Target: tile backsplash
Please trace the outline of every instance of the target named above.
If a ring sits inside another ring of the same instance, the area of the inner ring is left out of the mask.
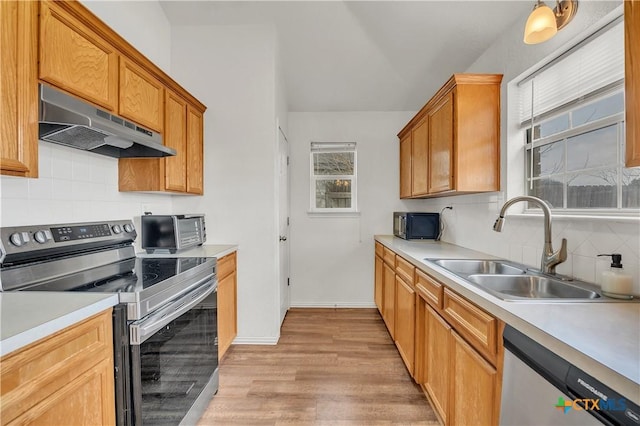
[[[132,219],[146,211],[152,211],[157,214],[172,213],[172,196],[164,194],[126,193],[118,191],[118,159],[40,141],[39,146],[39,178],[35,179],[0,176],[0,226],[4,226],[125,219]]]
[[[599,254],[622,253],[625,272],[631,274],[634,280],[634,293],[640,296],[640,221],[638,217],[618,220],[613,219],[565,218],[554,216],[552,223],[552,239],[554,250],[559,249],[562,237],[567,239],[568,259],[557,267],[557,272],[590,282],[600,283],[601,272],[607,270],[611,262],[610,258],[596,256]],[[492,228],[503,201],[498,197],[493,197],[488,201],[484,199],[450,203],[455,209],[443,211],[442,219],[447,224],[442,240],[539,268],[544,239],[542,215],[535,217],[520,215],[508,215],[502,233],[494,232]]]

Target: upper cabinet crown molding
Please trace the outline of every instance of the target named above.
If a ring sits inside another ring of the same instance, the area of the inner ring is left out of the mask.
[[[398,134],[401,143],[400,168],[400,198],[422,198],[469,193],[496,191],[500,190],[500,88],[502,74],[454,74]]]

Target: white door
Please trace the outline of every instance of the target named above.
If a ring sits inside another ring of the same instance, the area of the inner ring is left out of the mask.
[[[289,188],[289,149],[288,142],[281,128],[278,126],[279,154],[279,235],[280,289],[280,323],[282,323],[290,305],[289,292]]]

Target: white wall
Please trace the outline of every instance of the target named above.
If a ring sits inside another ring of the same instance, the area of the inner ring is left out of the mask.
[[[580,2],[580,8],[574,20],[553,39],[543,44],[528,46],[521,42],[525,16],[498,39],[466,72],[492,72],[504,74],[502,89],[502,188],[504,192],[480,195],[453,197],[422,201],[420,208],[438,210],[445,205],[454,205],[454,211],[445,211],[443,218],[448,225],[442,240],[534,266],[539,266],[543,241],[542,217],[509,217],[502,233],[492,232],[492,226],[499,210],[506,199],[523,193],[523,159],[517,155],[523,139],[513,131],[517,126],[512,122],[516,107],[514,102],[508,102],[508,86],[511,81],[535,68],[593,31],[599,26],[598,22],[609,20],[621,3],[617,1],[596,2]],[[598,258],[596,254],[617,252],[622,254],[625,269],[634,276],[635,292],[640,295],[640,222],[638,218],[627,220],[576,218],[564,219],[558,216],[553,223],[553,246],[558,249],[562,238],[568,238],[568,260],[557,268],[558,272],[593,282],[599,282],[600,273],[609,267],[610,259]],[[513,206],[509,212],[518,212],[518,206]]]
[[[275,33],[272,28],[253,26],[177,26],[172,30],[172,70],[177,80],[184,82],[184,86],[208,107],[205,116],[205,196],[176,200],[175,205],[186,212],[206,213],[208,243],[238,243],[238,337],[235,343],[275,343],[279,335],[279,308],[277,274],[277,250],[278,244],[276,178],[276,106],[285,102],[276,98]]]
[[[172,197],[168,195],[154,195],[118,192],[118,161],[116,159],[40,141],[39,146],[39,179],[29,179],[0,176],[0,226],[122,219],[130,219],[149,209],[157,213],[170,213],[172,209]],[[87,5],[94,13],[128,40],[135,47],[164,69],[168,69],[170,56],[169,41],[170,27],[157,1],[139,2],[91,2]],[[140,31],[140,16],[153,22],[145,25],[145,31]]]
[[[409,209],[411,202],[399,201],[399,155],[396,135],[415,112],[337,112],[333,113],[289,113],[289,133],[291,165],[291,306],[358,307],[373,306],[373,235],[392,233],[392,211]],[[311,141],[323,141],[334,142],[357,141],[358,206],[361,215],[354,217],[322,217],[308,215],[309,205],[309,158]]]

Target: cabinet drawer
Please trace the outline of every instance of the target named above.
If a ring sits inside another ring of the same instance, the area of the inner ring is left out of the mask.
[[[493,317],[462,297],[453,292],[447,288],[444,288],[443,311],[447,320],[453,325],[457,332],[467,339],[476,349],[487,357],[491,362],[495,363],[497,356],[497,343],[498,321]]]
[[[396,254],[396,274],[400,276],[407,284],[413,286],[414,281],[414,277],[415,267],[410,263],[401,257]]]
[[[383,247],[383,260],[389,265],[393,268],[395,268],[395,253],[391,250],[385,247]]]
[[[217,260],[217,276],[219,282],[236,270],[236,251]]]
[[[416,272],[416,288],[418,292],[430,305],[438,310],[442,309],[443,303],[443,294],[444,286],[440,283],[418,269]]]
[[[375,254],[378,256],[383,257],[384,249],[382,244],[377,242],[375,242]]]

